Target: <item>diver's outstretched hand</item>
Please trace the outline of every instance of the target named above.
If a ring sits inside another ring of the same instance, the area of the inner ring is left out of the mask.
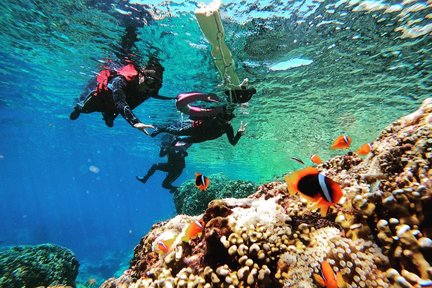
[[[240,128],[239,126],[238,133],[239,133],[243,134],[245,131],[245,129],[248,124],[248,123],[243,124],[243,121],[241,121]]]
[[[135,126],[134,127],[140,130],[146,134],[147,135],[149,135],[149,133],[146,129],[150,128],[154,129],[155,127],[152,125],[150,125],[142,123],[137,123],[133,125]]]

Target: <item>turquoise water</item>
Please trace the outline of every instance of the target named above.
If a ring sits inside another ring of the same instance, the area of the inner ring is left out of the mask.
[[[47,242],[57,243],[71,248],[81,260],[97,263],[129,253],[154,222],[171,217],[175,214],[171,195],[160,186],[163,174],[156,174],[145,186],[134,179],[136,175],[143,175],[153,162],[158,161],[159,139],[148,137],[130,127],[120,116],[115,122],[115,128],[108,129],[97,114],[83,115],[73,123],[68,117],[74,102],[86,83],[100,70],[103,61],[114,58],[127,21],[139,22],[135,56],[144,62],[150,53],[157,54],[166,70],[162,95],[176,95],[181,92],[196,90],[222,94],[225,88],[210,56],[209,45],[202,35],[194,15],[198,1],[20,1],[0,2],[1,45],[0,60],[0,173],[2,181],[0,188],[0,245],[33,244]],[[233,124],[236,130],[241,121],[248,123],[246,134],[234,148],[225,137],[191,146],[186,169],[177,184],[192,179],[197,171],[210,175],[221,172],[233,179],[251,180],[262,183],[300,167],[289,157],[296,156],[306,161],[311,154],[317,153],[324,159],[340,154],[328,149],[333,139],[343,132],[352,137],[354,150],[366,142],[373,141],[386,126],[398,118],[415,110],[424,98],[430,97],[432,88],[431,60],[432,3],[420,1],[224,1],[221,12],[226,34],[226,41],[233,53],[239,77],[247,79],[259,91],[248,104],[238,108]],[[173,102],[151,99],[134,110],[144,123],[167,123],[181,119]]]

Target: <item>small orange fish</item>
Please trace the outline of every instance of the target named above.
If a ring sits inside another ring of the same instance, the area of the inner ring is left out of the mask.
[[[342,277],[340,273],[335,273],[331,266],[330,265],[326,260],[324,260],[321,265],[321,276],[317,274],[314,274],[313,276],[315,280],[321,287],[332,288],[339,288],[346,287],[346,284]]]
[[[154,251],[160,254],[165,254],[171,250],[172,245],[175,240],[175,238],[170,238],[172,239],[166,239],[158,241],[155,246]]]
[[[366,143],[362,145],[356,152],[357,154],[362,155],[363,155],[363,156],[368,154],[369,152],[370,154],[371,149],[371,145],[370,143]]]
[[[341,135],[337,137],[333,143],[330,148],[333,149],[345,149],[349,148],[352,141],[352,140],[349,136],[343,135]]]
[[[204,222],[201,218],[201,220],[192,219],[194,220],[188,225],[186,229],[183,238],[182,236],[182,241],[189,243],[189,241],[201,236],[204,228]]]
[[[321,159],[317,154],[313,154],[310,158],[311,161],[315,164],[322,164],[322,160]]]
[[[195,173],[195,184],[197,188],[201,191],[206,191],[210,183],[210,180],[205,176],[200,173]]]
[[[305,163],[299,158],[295,157],[291,157],[291,159],[303,165],[305,165]]]
[[[343,193],[339,185],[334,181],[326,176],[317,169],[313,167],[308,167],[295,172],[285,177],[289,192],[293,194],[297,192],[301,194],[305,198],[311,202],[315,203],[317,207],[321,209],[321,214],[323,217],[327,215],[328,208],[339,202],[343,194]]]

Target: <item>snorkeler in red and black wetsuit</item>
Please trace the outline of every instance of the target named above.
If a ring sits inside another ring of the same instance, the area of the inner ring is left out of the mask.
[[[138,23],[130,23],[126,25],[124,34],[120,42],[120,47],[113,47],[118,60],[108,62],[99,75],[89,82],[84,92],[79,98],[70,116],[70,120],[75,120],[83,113],[101,112],[107,126],[112,128],[114,119],[120,114],[134,127],[145,132],[148,136],[147,128],[155,128],[151,125],[143,124],[133,112],[132,110],[151,97],[163,100],[172,99],[168,97],[160,96],[159,93],[163,83],[163,76],[164,68],[156,57],[151,56],[146,66],[142,69],[137,65],[135,61],[129,60],[134,56],[133,49],[136,48],[135,43],[138,39],[137,32],[137,28],[145,24],[138,21]],[[130,21],[124,18],[125,23]]]
[[[101,71],[99,75],[88,84],[86,89],[77,102],[72,113],[70,115],[70,120],[75,120],[83,113],[102,112],[103,118],[108,127],[112,127],[114,119],[120,114],[134,127],[141,130],[147,134],[146,128],[153,128],[152,125],[143,124],[132,111],[135,108],[149,98],[152,97],[162,99],[158,94],[163,82],[163,73],[164,69],[157,60],[153,58],[148,63],[144,69],[139,69],[132,63],[128,63],[121,65],[111,62],[107,68]]]
[[[145,184],[149,178],[158,170],[168,173],[162,183],[162,187],[169,190],[171,194],[178,188],[172,185],[175,180],[179,178],[182,173],[185,166],[185,157],[189,155],[186,151],[187,147],[183,145],[177,145],[177,140],[173,135],[167,143],[162,143],[159,155],[161,157],[167,156],[167,163],[157,163],[153,164],[144,177],[135,177],[140,181]]]

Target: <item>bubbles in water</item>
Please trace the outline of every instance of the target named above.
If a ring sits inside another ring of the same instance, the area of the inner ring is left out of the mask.
[[[100,170],[97,166],[96,166],[93,165],[89,166],[89,171],[93,173],[97,174],[101,171]]]

